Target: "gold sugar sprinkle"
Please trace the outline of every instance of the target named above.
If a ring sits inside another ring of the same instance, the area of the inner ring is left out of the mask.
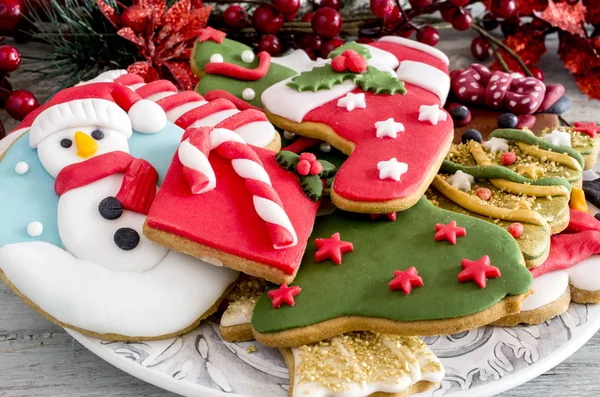
[[[256,352],[257,350],[256,345],[252,344],[246,348],[246,353],[248,354],[252,354]]]

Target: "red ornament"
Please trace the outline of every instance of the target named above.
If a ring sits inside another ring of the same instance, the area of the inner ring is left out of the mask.
[[[491,11],[497,17],[506,19],[511,17],[515,13],[516,9],[516,5],[514,0],[492,0]]]
[[[334,50],[344,44],[344,40],[338,37],[335,37],[327,41],[322,44],[320,50],[320,54],[322,58],[327,58],[330,52]]]
[[[297,165],[296,169],[299,175],[305,176],[309,174],[311,166],[311,163],[307,160],[300,160]]]
[[[489,256],[486,255],[475,261],[464,259],[461,262],[463,269],[458,276],[458,281],[461,283],[471,281],[473,281],[482,289],[486,287],[487,279],[492,278],[497,278],[501,276],[500,270],[496,267],[491,265]]]
[[[472,40],[471,45],[471,53],[477,60],[481,61],[485,61],[490,57],[490,53],[491,47],[489,43],[485,38],[481,36],[477,36]]]
[[[385,217],[387,220],[392,221],[396,221],[397,213],[395,212],[391,212],[393,213],[381,214],[370,214],[370,218],[374,221],[380,219],[381,217]]]
[[[452,221],[447,224],[441,224],[439,223],[435,225],[436,232],[434,236],[435,241],[441,241],[445,240],[449,242],[454,246],[458,237],[466,236],[466,229],[461,227],[457,227],[456,221]]]
[[[308,12],[310,13],[306,13],[303,17],[302,15],[301,21],[304,22],[311,22],[313,17],[315,13],[313,12]]]
[[[284,21],[282,16],[274,7],[269,4],[262,4],[255,10],[252,16],[252,26],[259,32],[265,34],[275,34],[280,31],[283,26]]]
[[[332,38],[336,36],[340,33],[342,26],[342,19],[338,11],[330,7],[320,7],[315,13],[311,21],[311,27],[316,34],[325,38]]]
[[[319,7],[330,7],[334,9],[339,11],[341,9],[342,5],[342,4],[341,0],[321,0],[319,4]]]
[[[517,222],[510,224],[507,229],[510,234],[515,238],[517,238],[521,237],[524,232],[524,228],[523,224]]]
[[[400,23],[404,18],[399,9],[396,5],[390,14],[385,17],[384,20],[383,24],[384,28],[389,30],[392,31],[396,30],[398,26]]]
[[[283,283],[279,288],[268,291],[268,296],[270,300],[271,298],[273,308],[278,308],[285,304],[293,307],[295,304],[294,297],[298,295],[301,291],[301,287],[297,286],[288,287],[287,283]]]
[[[594,122],[575,122],[574,125],[574,130],[578,132],[584,133],[588,135],[593,138],[594,138],[599,131],[600,127]]]
[[[401,290],[406,295],[410,295],[412,291],[412,288],[422,287],[424,284],[422,278],[418,276],[418,272],[415,267],[411,267],[404,271],[394,271],[394,279],[389,282],[390,290],[394,291]]]
[[[39,107],[39,103],[35,97],[31,92],[24,90],[17,90],[12,92],[6,101],[5,106],[6,110],[9,114],[13,118],[20,121],[24,119],[30,112]]]
[[[248,17],[247,12],[242,6],[232,5],[226,9],[223,15],[223,19],[226,25],[232,28],[237,29],[241,29],[245,27],[248,23]]]
[[[450,23],[454,14],[457,10],[457,8],[453,7],[449,7],[451,8],[446,8],[441,10],[441,15],[443,20]]]
[[[0,0],[0,34],[11,34],[16,33],[15,31],[17,26],[22,19],[22,13],[24,10],[24,5],[22,0]]]
[[[516,154],[513,152],[509,151],[504,153],[503,153],[500,159],[503,165],[507,166],[510,165],[514,164],[516,162],[517,158]]]
[[[384,18],[388,17],[396,6],[394,0],[370,0],[370,9],[373,14],[379,18]]]
[[[273,56],[276,56],[280,54],[282,49],[280,40],[277,36],[268,34],[270,35],[263,35],[260,39],[258,43],[258,48],[259,52],[264,51],[268,53]]]
[[[412,8],[421,8],[430,6],[433,2],[433,0],[409,0],[410,5],[411,3]]]
[[[331,259],[335,264],[340,265],[342,262],[342,255],[350,252],[354,250],[353,244],[340,239],[340,233],[335,233],[329,238],[318,238],[314,241],[317,248],[315,255],[315,261],[318,263]]]
[[[487,201],[488,201],[491,199],[492,195],[492,193],[490,189],[486,188],[478,188],[476,192],[476,196],[482,200]]]
[[[471,28],[473,22],[473,18],[471,12],[466,9],[460,8],[453,14],[451,22],[453,28],[459,31],[463,31]]]
[[[428,45],[433,46],[437,45],[440,39],[438,30],[431,26],[425,26],[417,31],[417,41]]]
[[[312,34],[300,34],[297,41],[298,43],[298,47],[302,49],[309,54],[312,59],[316,59],[317,55],[321,48],[322,44],[322,40],[319,36]]]
[[[300,0],[273,0],[273,5],[277,11],[278,11],[283,14],[291,14],[295,13],[299,10],[300,6]]]
[[[15,47],[8,45],[0,45],[0,72],[9,73],[14,71],[20,66],[21,62],[21,56],[19,52]]]

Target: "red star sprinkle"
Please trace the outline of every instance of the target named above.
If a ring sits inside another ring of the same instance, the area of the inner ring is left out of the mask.
[[[436,241],[441,241],[446,240],[455,246],[457,237],[466,236],[466,229],[461,227],[457,227],[456,221],[452,221],[447,224],[441,224],[439,223],[435,225],[436,232],[434,237]]]
[[[600,128],[595,122],[575,122],[574,125],[574,130],[578,132],[587,133],[590,137],[594,138],[598,132]]]
[[[210,27],[206,27],[198,30],[198,35],[197,42],[204,42],[208,40],[221,44],[226,36],[226,33],[215,29]]]
[[[290,306],[295,306],[294,297],[298,295],[301,291],[301,287],[297,286],[288,287],[286,283],[284,283],[277,289],[268,291],[268,296],[272,301],[272,308],[278,308],[284,304],[288,304]]]
[[[460,283],[464,282],[473,281],[481,288],[486,288],[487,278],[497,278],[501,276],[500,270],[496,267],[491,265],[489,256],[486,255],[475,261],[463,259],[461,263],[464,270],[461,271],[458,276],[458,280]]]
[[[398,290],[402,290],[405,295],[410,295],[413,287],[422,287],[424,284],[422,278],[418,276],[418,272],[415,267],[411,267],[404,271],[399,271],[401,270],[394,271],[394,279],[389,282],[390,290],[394,291]]]
[[[341,240],[339,233],[334,233],[331,238],[316,238],[315,243],[317,250],[315,257],[315,261],[318,263],[330,259],[336,264],[342,264],[342,254],[350,252],[354,250],[352,243]]]
[[[380,219],[380,218],[385,216],[387,220],[391,221],[395,221],[396,219],[396,212],[391,212],[393,213],[381,214],[371,214],[370,216],[372,221],[376,220]]]

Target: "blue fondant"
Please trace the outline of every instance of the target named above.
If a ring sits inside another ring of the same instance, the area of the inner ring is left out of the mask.
[[[57,226],[57,213],[58,197],[54,191],[54,179],[44,169],[37,155],[37,150],[29,148],[29,137],[27,133],[11,146],[0,163],[0,246],[12,243],[22,242],[39,241],[47,242],[64,248],[60,239]],[[146,159],[155,167],[159,175],[159,182],[162,182],[183,134],[183,130],[171,123],[161,131],[154,134],[146,134],[136,133],[129,139],[130,153],[135,157]],[[34,221],[42,222],[44,229],[40,237],[30,237],[27,233],[27,225]],[[16,174],[15,165],[22,160],[29,165],[29,171],[23,175]]]

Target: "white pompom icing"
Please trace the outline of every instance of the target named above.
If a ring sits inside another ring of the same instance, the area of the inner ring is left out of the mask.
[[[16,174],[21,175],[22,175],[28,172],[29,168],[29,165],[25,162],[18,162],[15,167],[15,170]]]
[[[27,232],[29,236],[33,237],[37,237],[41,235],[43,231],[43,224],[37,221],[33,222],[29,223],[27,227]]]
[[[148,100],[140,100],[133,105],[129,110],[128,115],[131,121],[132,129],[140,133],[155,133],[160,131],[167,125],[167,117],[162,107],[156,103]]]
[[[250,88],[247,88],[243,90],[242,94],[242,98],[247,101],[253,100],[256,96],[256,94],[254,90]]]

